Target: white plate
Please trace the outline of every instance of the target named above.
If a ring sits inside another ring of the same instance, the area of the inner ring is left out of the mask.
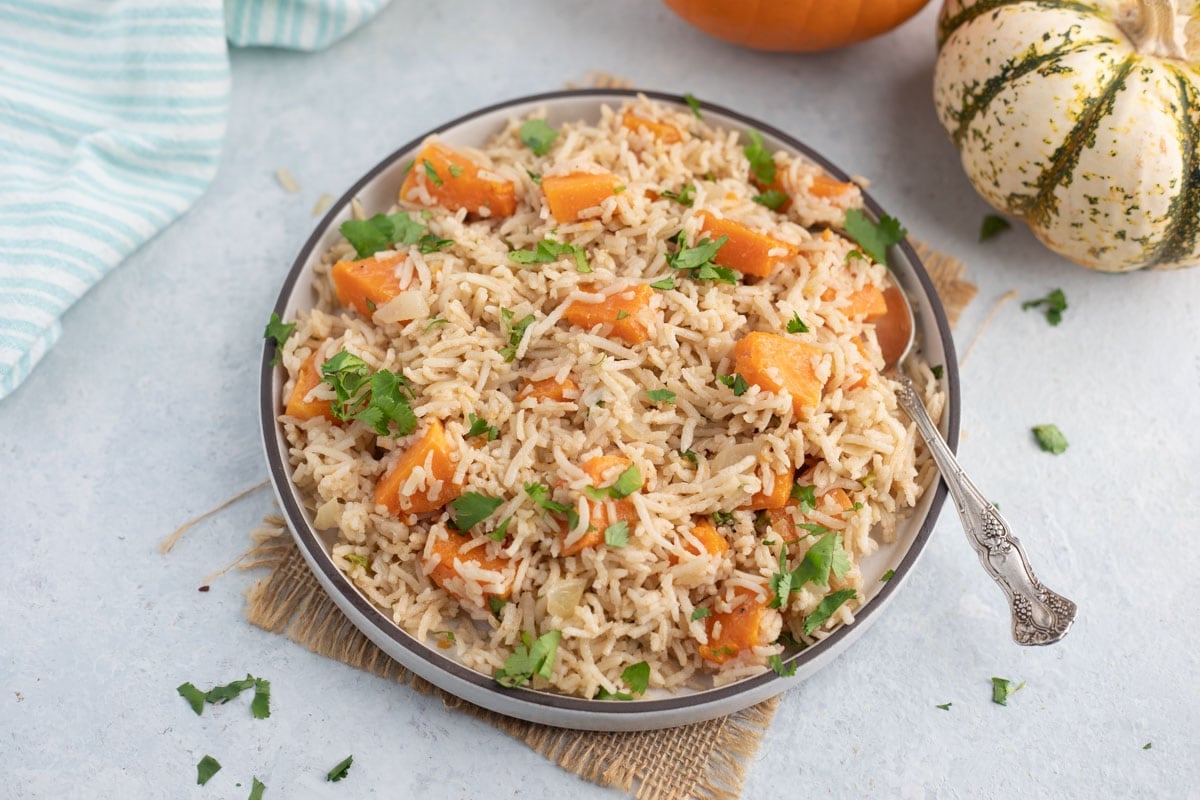
[[[678,691],[629,702],[595,701],[529,689],[507,689],[397,627],[386,611],[370,602],[332,562],[329,552],[337,536],[317,532],[300,494],[292,482],[287,443],[278,421],[285,371],[271,365],[275,346],[266,344],[262,359],[260,408],[265,450],[275,490],[299,548],[324,589],[358,629],[405,667],[452,694],[496,712],[541,723],[572,728],[617,731],[651,729],[698,722],[737,711],[775,695],[820,669],[868,629],[906,578],[926,542],[947,493],[942,483],[925,495],[912,516],[899,529],[895,543],[885,545],[861,563],[866,599],[853,625],[842,626],[821,641],[786,657],[796,668],[795,677],[781,678],[772,671],[717,688]],[[351,217],[350,202],[356,196],[371,213],[388,209],[395,201],[405,165],[428,134],[437,133],[450,145],[482,147],[511,118],[544,109],[551,125],[580,120],[599,121],[601,105],[617,106],[637,93],[619,90],[573,90],[522,98],[482,109],[445,124],[401,147],[362,177],[332,207],[301,250],[285,280],[274,310],[284,320],[314,305],[313,268],[323,253],[339,240],[338,226]],[[940,430],[953,447],[958,441],[959,395],[957,367],[949,325],[928,275],[906,240],[889,251],[890,268],[913,302],[922,349],[929,363],[945,365],[943,383],[948,402]],[[757,129],[769,150],[782,149],[812,161],[842,181],[848,176],[794,138],[758,121],[717,106],[703,104],[705,120],[734,130]],[[687,108],[683,97],[644,91],[657,102]],[[877,217],[884,211],[864,192],[866,210]],[[887,583],[878,580],[890,568],[896,573]]]

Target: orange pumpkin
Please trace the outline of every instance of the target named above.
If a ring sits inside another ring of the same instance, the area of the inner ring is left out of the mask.
[[[918,12],[930,0],[786,0],[664,0],[665,4],[686,21],[708,34],[733,44],[770,51],[808,52],[838,48],[868,39],[895,28]]]

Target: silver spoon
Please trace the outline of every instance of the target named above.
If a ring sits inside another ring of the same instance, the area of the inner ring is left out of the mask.
[[[1068,633],[1078,609],[1075,603],[1046,588],[1034,574],[1023,548],[994,504],[988,501],[969,479],[935,426],[911,380],[903,373],[902,366],[914,343],[914,315],[907,296],[894,281],[885,292],[888,310],[884,317],[875,320],[877,336],[886,365],[886,375],[898,383],[896,394],[898,403],[913,421],[925,442],[953,498],[966,533],[984,568],[1007,596],[1011,608],[1013,640],[1020,645],[1046,645],[1059,641]]]

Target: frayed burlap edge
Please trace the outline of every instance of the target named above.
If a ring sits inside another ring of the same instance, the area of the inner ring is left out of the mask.
[[[270,572],[247,591],[246,617],[251,623],[273,633],[282,634],[317,653],[439,697],[446,707],[463,710],[497,727],[570,772],[596,784],[632,791],[638,800],[733,800],[739,796],[745,771],[776,711],[776,698],[724,718],[668,730],[622,733],[588,732],[549,727],[507,717],[470,704],[444,692],[400,666],[357,630],[322,590],[308,568],[280,516],[271,515],[253,532],[254,544],[245,557],[242,569],[265,568]]]
[[[723,718],[666,730],[623,733],[588,732],[555,728],[510,718],[479,708],[444,692],[400,666],[356,629],[322,590],[308,568],[280,516],[271,515],[252,533],[253,545],[240,562],[241,569],[264,568],[270,572],[247,591],[246,617],[252,624],[274,633],[282,634],[317,653],[439,697],[446,707],[459,709],[485,721],[517,739],[561,767],[595,784],[630,791],[637,800],[737,800],[748,763],[757,751],[777,708],[778,697]],[[938,291],[952,327],[978,290],[965,277],[965,264],[918,241],[913,244]]]

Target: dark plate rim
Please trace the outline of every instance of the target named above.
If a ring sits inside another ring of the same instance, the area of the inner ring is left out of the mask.
[[[520,701],[567,711],[619,716],[650,714],[721,702],[743,692],[752,692],[769,682],[786,680],[772,671],[718,687],[669,698],[640,700],[630,703],[590,700],[530,689],[504,689],[492,679],[442,655],[407,633],[362,595],[334,565],[315,532],[309,526],[292,493],[288,468],[276,443],[277,432],[273,388],[275,347],[269,340],[264,344],[260,376],[260,420],[271,477],[295,537],[330,584],[338,587],[342,596],[378,630],[418,659],[482,690],[504,696],[507,702]],[[366,173],[337,200],[315,228],[294,261],[273,309],[281,317],[312,252],[341,210],[372,180],[397,160],[417,148],[424,139],[485,115],[524,104],[588,97],[635,98],[639,95],[679,106],[688,105],[685,96],[662,92],[632,89],[570,89],[536,94],[504,101],[467,113],[428,131],[401,146]],[[915,563],[929,539],[947,495],[946,485],[939,479],[927,516],[895,571],[895,577],[884,584],[872,600],[855,615],[855,625],[844,625],[817,643],[795,653],[783,663],[800,667],[838,645],[839,640],[853,635],[862,622],[882,608]],[[908,259],[931,306],[944,351],[948,412],[948,440],[956,450],[959,434],[960,412],[959,377],[953,339],[944,309],[930,277],[907,238],[897,245]],[[841,180],[849,181],[851,177],[820,154],[783,131],[720,105],[700,100],[700,110],[711,110],[782,141]],[[864,189],[864,204],[877,219],[885,211]]]

